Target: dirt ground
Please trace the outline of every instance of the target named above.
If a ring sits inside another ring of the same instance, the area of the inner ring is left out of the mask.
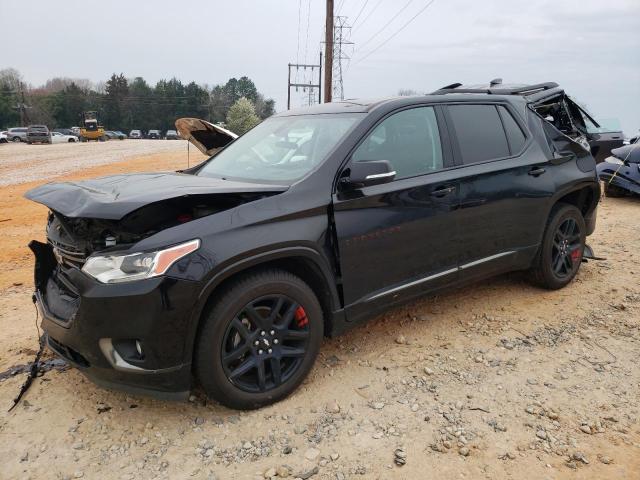
[[[50,370],[37,379],[15,411],[6,412],[25,377],[22,373],[0,382],[0,479],[83,478],[148,479],[157,478],[232,479],[256,478],[369,479],[477,478],[500,479],[640,479],[640,225],[640,200],[605,198],[600,205],[597,232],[588,240],[601,260],[584,263],[575,281],[564,290],[549,292],[528,285],[525,274],[512,274],[398,308],[335,339],[326,339],[314,370],[299,390],[287,400],[255,412],[236,412],[208,402],[198,391],[185,403],[171,403],[99,389],[74,369]],[[21,198],[24,191],[39,182],[8,184],[0,188],[0,259],[4,267],[0,273],[0,372],[32,360],[37,344],[34,308],[30,300],[32,259],[25,246],[30,238],[42,238],[46,210]],[[63,175],[55,180],[96,176],[114,172],[184,168],[185,151],[156,152]],[[36,170],[40,159],[34,155],[27,163]],[[0,166],[7,152],[0,146]]]

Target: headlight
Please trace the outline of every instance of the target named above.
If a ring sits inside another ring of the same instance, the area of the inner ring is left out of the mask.
[[[610,156],[604,159],[605,162],[618,165],[622,165],[624,164],[623,161],[613,156]]]
[[[114,283],[131,281],[155,277],[163,274],[178,260],[198,249],[200,245],[200,240],[197,239],[165,249],[151,252],[136,253],[125,255],[97,255],[89,257],[82,268],[82,271],[103,283]]]

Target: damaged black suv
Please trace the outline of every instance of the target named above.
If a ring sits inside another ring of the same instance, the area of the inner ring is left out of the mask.
[[[335,334],[400,302],[507,271],[525,270],[539,286],[556,289],[572,281],[585,254],[585,238],[594,231],[600,189],[586,131],[580,128],[572,102],[555,83],[510,87],[494,83],[490,86],[467,88],[455,83],[430,95],[369,102],[345,101],[274,115],[238,139],[231,132],[197,119],[178,119],[177,130],[212,158],[195,167],[181,172],[117,175],[88,181],[46,184],[27,192],[26,197],[49,207],[46,243],[30,242],[35,258],[35,296],[49,347],[99,384],[183,399],[197,380],[211,397],[234,408],[255,408],[284,398],[301,383],[312,367],[324,335]]]

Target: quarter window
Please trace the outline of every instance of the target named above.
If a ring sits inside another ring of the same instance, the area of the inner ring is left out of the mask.
[[[388,160],[396,172],[396,179],[416,176],[443,169],[442,149],[436,116],[433,107],[417,107],[396,113],[387,118],[374,129],[352,155],[352,161]]]
[[[526,138],[521,128],[515,120],[510,112],[503,106],[498,106],[503,123],[512,155],[514,155],[520,152],[526,140]]]
[[[510,154],[504,129],[495,105],[450,105],[449,111],[460,149],[463,164],[471,164],[509,156]]]

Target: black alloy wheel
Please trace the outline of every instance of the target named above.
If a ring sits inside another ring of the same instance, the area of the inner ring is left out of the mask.
[[[552,210],[549,216],[542,241],[531,268],[532,280],[540,286],[550,289],[559,289],[568,284],[576,275],[581,265],[586,239],[586,227],[584,218],[580,209],[573,205],[558,203]]]
[[[221,360],[225,374],[231,383],[248,392],[263,392],[272,390],[288,380],[299,367],[306,352],[309,339],[309,329],[308,320],[304,308],[286,295],[271,295],[249,302],[233,319],[228,326],[222,342]]]
[[[295,390],[311,370],[320,347],[324,330],[323,313],[317,298],[312,290],[303,280],[286,271],[270,269],[241,276],[219,291],[213,293],[214,301],[204,314],[203,323],[196,341],[195,368],[198,379],[208,395],[223,404],[232,408],[246,409],[257,408],[280,400]]]
[[[558,227],[555,232],[553,243],[552,258],[552,270],[558,278],[564,278],[573,274],[576,263],[581,261],[582,257],[582,247],[580,227],[575,219],[571,218],[566,218]]]

